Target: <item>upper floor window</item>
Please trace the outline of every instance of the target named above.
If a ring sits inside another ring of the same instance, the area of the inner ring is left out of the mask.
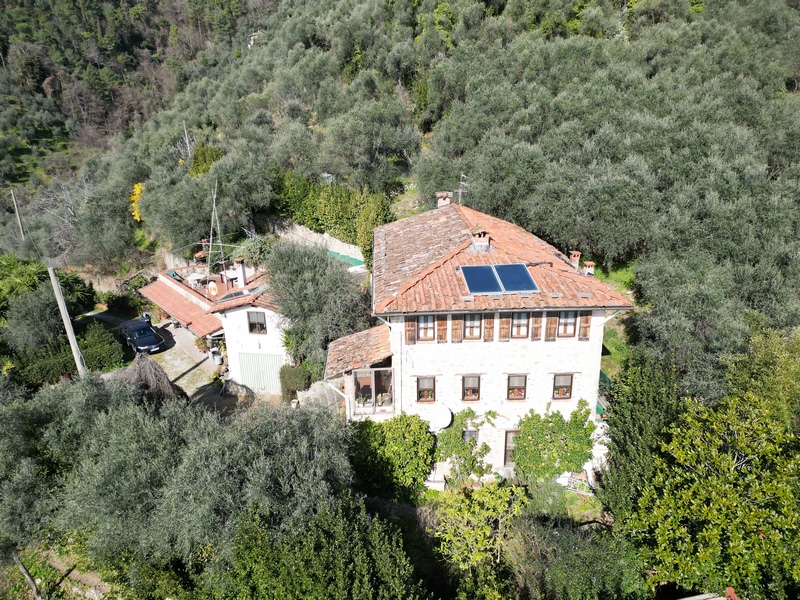
[[[434,315],[422,315],[417,317],[417,339],[421,341],[431,341],[435,339],[434,320]]]
[[[423,402],[431,402],[435,401],[435,377],[417,377],[417,391],[418,401]]]
[[[464,339],[472,340],[477,339],[481,339],[481,315],[468,314],[464,316]]]
[[[476,401],[480,399],[480,376],[464,376],[462,379],[462,399],[465,401]]]
[[[556,374],[554,378],[553,395],[553,399],[570,399],[572,390],[573,378],[573,374]]]
[[[516,312],[512,314],[511,335],[512,338],[527,338],[528,334],[528,312]]]
[[[574,337],[576,332],[576,311],[561,311],[559,315],[558,330],[558,337]]]
[[[507,398],[510,400],[524,400],[526,397],[526,375],[508,375]]]
[[[266,319],[266,314],[262,312],[247,312],[249,333],[267,334]]]

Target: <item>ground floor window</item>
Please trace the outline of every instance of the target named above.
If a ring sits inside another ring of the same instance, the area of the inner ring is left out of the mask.
[[[418,401],[423,402],[431,402],[435,401],[435,377],[417,377]]]
[[[508,378],[507,395],[507,399],[512,400],[524,400],[526,397],[526,375],[509,375]]]
[[[512,453],[515,447],[515,438],[519,430],[512,430],[506,431],[505,438],[505,446],[504,465],[507,467],[513,467],[514,465],[512,458]]]
[[[462,399],[465,401],[476,401],[480,399],[480,376],[464,376],[462,379]]]
[[[553,399],[570,399],[572,390],[573,378],[573,374],[557,374],[554,376]]]
[[[479,439],[479,434],[477,430],[465,430],[463,433],[463,439],[466,443],[470,439],[474,439],[477,447]]]

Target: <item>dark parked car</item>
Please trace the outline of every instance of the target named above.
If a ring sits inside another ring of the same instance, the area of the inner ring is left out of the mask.
[[[165,344],[164,340],[153,328],[149,322],[138,320],[124,322],[120,325],[119,332],[123,340],[130,348],[136,352],[144,352],[153,353],[165,349]]]

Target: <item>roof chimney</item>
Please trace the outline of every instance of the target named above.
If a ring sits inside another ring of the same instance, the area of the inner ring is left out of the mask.
[[[450,204],[452,199],[452,192],[447,192],[441,191],[435,193],[437,200],[437,208],[441,208]]]
[[[246,287],[246,270],[243,257],[235,259],[236,268],[238,272],[237,279],[237,287],[242,289]]]
[[[582,271],[583,275],[590,276],[594,277],[595,262],[591,261],[585,261]]]
[[[481,225],[477,225],[471,230],[473,246],[476,252],[488,252],[490,249],[490,239],[488,233]]]
[[[579,268],[579,264],[581,255],[581,251],[573,250],[569,254],[569,261],[572,266],[577,269]]]

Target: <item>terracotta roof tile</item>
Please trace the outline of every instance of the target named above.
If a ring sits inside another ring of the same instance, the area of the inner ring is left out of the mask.
[[[630,308],[629,300],[600,281],[575,269],[557,249],[520,227],[466,207],[451,204],[446,206],[382,226],[375,231],[373,307],[376,314],[389,314],[422,312],[565,308]],[[460,271],[461,266],[524,263],[541,291],[530,294],[471,295]],[[490,251],[476,251],[472,244],[472,231],[487,231],[490,241]]]
[[[162,280],[159,279],[140,289],[140,293],[198,336],[203,337],[212,333],[222,330],[222,324],[218,318],[207,313],[204,307],[191,301]]]
[[[325,375],[326,379],[340,375],[346,371],[372,365],[392,355],[389,338],[389,325],[381,325],[376,327],[335,340],[329,344]]]

